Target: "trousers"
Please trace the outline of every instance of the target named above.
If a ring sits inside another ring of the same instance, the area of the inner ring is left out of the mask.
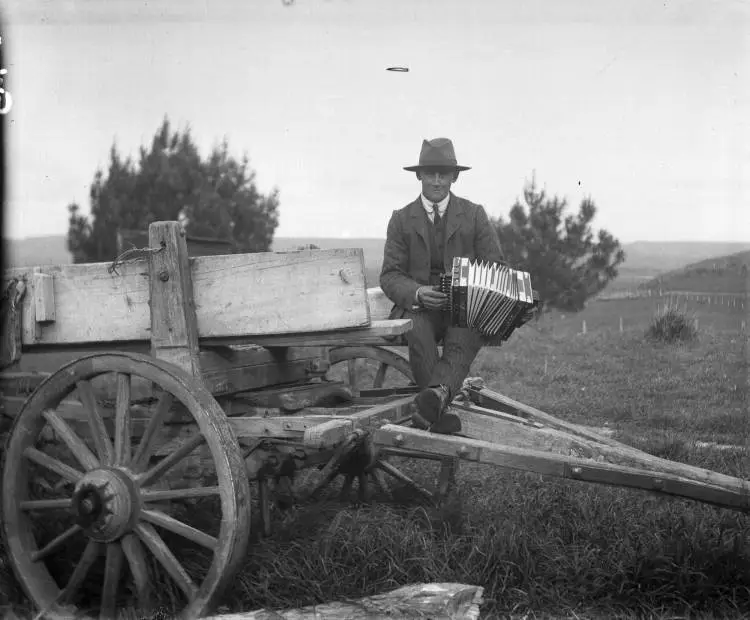
[[[448,386],[451,398],[459,391],[478,352],[485,343],[483,337],[473,330],[451,326],[448,313],[438,311],[422,310],[420,311],[405,311],[403,317],[412,320],[412,329],[405,334],[408,346],[410,363],[416,384],[420,389],[440,385]],[[438,344],[441,340],[443,344],[442,357],[438,352]]]

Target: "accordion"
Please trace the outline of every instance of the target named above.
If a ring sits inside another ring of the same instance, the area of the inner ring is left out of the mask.
[[[514,330],[522,324],[521,317],[530,309],[538,305],[538,296],[532,288],[529,274],[498,263],[471,261],[467,258],[455,257],[453,263],[451,273],[443,274],[440,279],[440,291],[446,294],[449,300],[447,311],[450,315],[451,324],[458,327],[469,327],[492,339],[507,340]]]

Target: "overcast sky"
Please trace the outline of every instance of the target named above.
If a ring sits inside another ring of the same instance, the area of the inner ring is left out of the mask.
[[[180,0],[141,2],[126,0],[5,0],[2,40],[7,88],[13,96],[8,133],[9,185],[5,235],[19,237],[67,233],[67,204],[75,200],[88,212],[88,188],[97,167],[105,165],[113,140],[123,154],[135,155],[140,145],[148,143],[165,115],[179,128],[189,127],[204,153],[226,135],[233,155],[248,154],[262,192],[278,186],[281,203],[278,236],[384,236],[390,213],[418,196],[418,181],[401,167],[416,163],[422,138],[452,137],[460,163],[471,166],[454,187],[456,193],[484,205],[490,215],[506,215],[532,174],[549,192],[566,198],[575,209],[583,197],[592,196],[599,210],[595,222],[624,242],[643,240],[750,241],[750,44],[750,14],[746,0],[523,0],[297,0],[291,7],[278,0]],[[385,71],[393,65],[409,67],[409,73]]]

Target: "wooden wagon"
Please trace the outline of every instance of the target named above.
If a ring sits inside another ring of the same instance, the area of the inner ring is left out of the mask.
[[[46,617],[68,617],[76,610],[107,619],[125,605],[146,611],[155,605],[154,583],[170,593],[171,611],[189,619],[205,615],[246,557],[252,504],[258,506],[262,530],[270,531],[273,506],[292,504],[301,493],[312,498],[338,475],[344,475],[343,493],[357,481],[360,497],[367,494],[369,481],[387,493],[391,479],[435,502],[449,493],[461,460],[585,481],[644,489],[746,511],[750,505],[746,481],[657,458],[513,400],[482,385],[481,379],[468,380],[450,406],[463,422],[462,436],[436,435],[410,427],[410,413],[414,392],[409,365],[398,339],[410,328],[409,320],[387,321],[390,305],[378,290],[366,290],[362,250],[317,250],[190,258],[179,223],[158,221],[149,227],[149,247],[127,263],[48,266],[6,271],[4,284],[3,415],[12,421],[4,448],[2,478],[2,531],[6,554],[29,600]],[[53,372],[18,370],[24,355],[64,351],[72,359]],[[417,480],[397,466],[398,459],[424,459],[435,463],[433,478]],[[357,386],[357,359],[376,362],[372,387]],[[196,522],[196,502],[208,502],[214,512],[210,522]],[[295,488],[296,472],[317,470],[314,484]],[[343,363],[348,370],[342,381],[331,380],[330,370]],[[384,379],[392,371],[402,376],[402,383],[385,387]],[[258,494],[252,503],[251,481]]]

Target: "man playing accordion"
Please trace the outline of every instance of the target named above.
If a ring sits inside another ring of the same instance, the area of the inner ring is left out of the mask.
[[[412,418],[416,427],[440,433],[458,433],[462,429],[459,417],[446,412],[446,408],[461,387],[479,350],[487,342],[479,332],[466,327],[453,327],[447,308],[448,296],[439,290],[441,274],[450,273],[454,257],[463,257],[475,261],[505,262],[497,235],[483,207],[457,196],[450,191],[460,172],[471,168],[458,165],[452,141],[446,138],[423,141],[418,164],[403,169],[415,172],[422,187],[421,195],[407,206],[393,212],[388,225],[380,283],[383,292],[395,304],[389,318],[410,318],[414,327],[406,334],[411,368],[420,391],[415,400],[415,408]],[[520,321],[526,323],[534,314],[529,310]],[[439,357],[437,346],[442,340],[443,352]]]

